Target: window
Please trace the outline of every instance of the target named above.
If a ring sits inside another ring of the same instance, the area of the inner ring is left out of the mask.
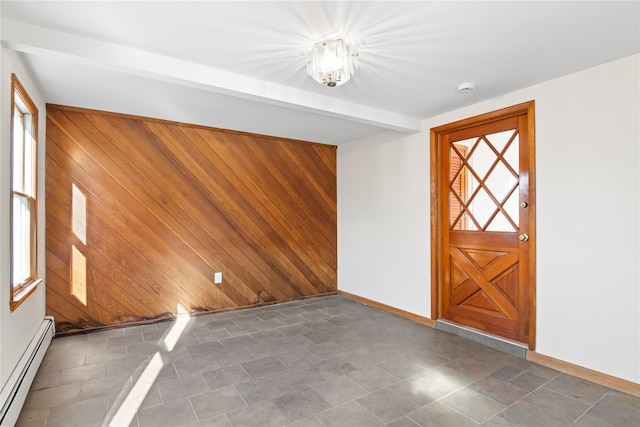
[[[12,90],[11,177],[11,309],[13,310],[33,292],[41,280],[37,277],[37,253],[36,249],[37,237],[37,131],[38,111],[33,102],[15,75],[12,75]]]

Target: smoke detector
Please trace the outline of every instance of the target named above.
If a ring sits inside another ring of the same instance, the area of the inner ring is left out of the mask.
[[[474,84],[470,82],[465,82],[458,85],[458,91],[461,93],[471,93],[475,91],[475,84]]]

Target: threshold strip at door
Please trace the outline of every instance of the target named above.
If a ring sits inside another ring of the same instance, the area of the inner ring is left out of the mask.
[[[451,333],[478,343],[482,344],[499,351],[507,353],[516,357],[525,358],[528,350],[526,345],[487,333],[479,330],[463,326],[444,320],[436,320],[436,329]]]

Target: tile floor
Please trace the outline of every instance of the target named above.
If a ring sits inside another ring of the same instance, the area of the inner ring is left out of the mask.
[[[395,316],[338,296],[329,296],[243,310],[183,318],[170,322],[54,339],[27,398],[17,426],[261,426],[355,427],[360,426],[510,426],[517,425],[550,426],[574,425],[579,426],[640,425],[640,399],[499,352],[470,341]]]

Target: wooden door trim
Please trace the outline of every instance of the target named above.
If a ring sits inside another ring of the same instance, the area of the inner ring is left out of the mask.
[[[442,255],[441,248],[442,232],[440,228],[441,221],[440,214],[440,207],[447,195],[441,195],[439,189],[441,185],[439,172],[441,160],[440,145],[442,135],[468,128],[489,123],[511,117],[525,115],[527,122],[527,129],[529,153],[529,196],[528,227],[530,239],[528,249],[528,259],[529,269],[524,273],[528,279],[529,285],[528,330],[528,348],[534,351],[536,343],[536,268],[535,257],[536,251],[535,208],[536,204],[535,187],[535,101],[530,101],[432,128],[430,132],[430,184],[431,202],[430,207],[431,227],[431,317],[436,320],[442,317],[442,274],[441,267]]]

